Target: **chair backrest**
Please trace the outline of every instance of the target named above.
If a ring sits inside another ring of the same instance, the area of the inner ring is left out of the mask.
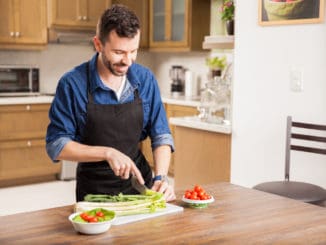
[[[301,151],[319,154],[326,154],[326,146],[324,149],[319,147],[309,146],[299,145],[304,142],[300,140],[307,141],[321,142],[326,143],[326,136],[318,136],[314,135],[310,129],[326,132],[326,125],[320,125],[308,123],[298,122],[292,121],[292,116],[287,116],[286,147],[285,170],[285,180],[289,181],[290,163],[290,150]],[[304,133],[293,133],[292,130],[294,128],[298,128],[309,129]],[[291,139],[298,139],[298,141],[293,145]]]

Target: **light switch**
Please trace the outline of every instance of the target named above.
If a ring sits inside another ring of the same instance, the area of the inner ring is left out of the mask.
[[[290,83],[291,91],[298,92],[304,91],[303,90],[303,77],[302,70],[298,68],[291,68],[290,73]]]

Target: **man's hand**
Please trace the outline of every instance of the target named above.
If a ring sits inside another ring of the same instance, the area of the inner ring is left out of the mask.
[[[151,189],[158,192],[163,193],[164,193],[164,197],[167,202],[172,201],[176,199],[176,194],[175,196],[174,188],[166,182],[164,181],[155,181],[154,184]]]
[[[109,164],[116,176],[119,176],[123,179],[128,179],[131,174],[135,175],[140,183],[144,185],[144,180],[139,170],[133,161],[126,155],[119,151],[115,149],[110,147],[98,146],[90,146],[79,143],[74,141],[69,141],[65,146],[56,160],[67,160],[81,162],[97,162],[105,160]]]
[[[106,152],[105,154],[105,158],[108,163],[115,174],[116,176],[120,176],[123,179],[127,179],[129,178],[131,174],[135,175],[138,180],[141,184],[144,184],[145,182],[143,178],[141,173],[135,164],[128,156],[121,152],[113,148],[109,148]]]

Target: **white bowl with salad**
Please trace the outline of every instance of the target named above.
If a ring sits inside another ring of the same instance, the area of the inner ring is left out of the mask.
[[[91,210],[83,212],[78,212],[74,213],[69,216],[69,219],[73,226],[76,231],[85,234],[99,234],[105,232],[109,230],[116,216],[115,212],[113,211],[101,208],[96,208]]]

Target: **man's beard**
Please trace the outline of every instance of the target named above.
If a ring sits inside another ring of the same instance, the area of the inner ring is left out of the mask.
[[[120,72],[114,69],[114,66],[128,66],[122,62],[113,64],[109,61],[104,52],[101,53],[102,57],[102,61],[104,65],[113,75],[118,76],[123,76],[127,73],[125,72]]]

